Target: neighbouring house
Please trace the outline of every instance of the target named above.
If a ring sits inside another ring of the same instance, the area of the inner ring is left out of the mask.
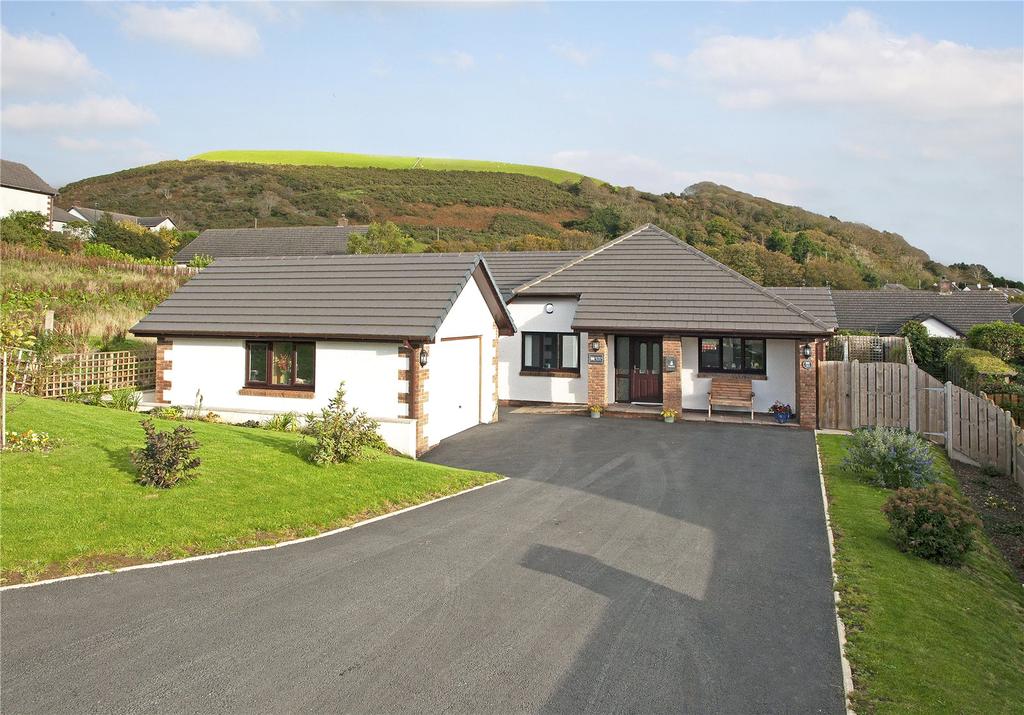
[[[6,160],[0,160],[0,218],[19,211],[34,211],[46,217],[46,227],[51,230],[53,205],[53,199],[57,192],[25,164]]]
[[[420,454],[452,434],[498,418],[498,337],[514,335],[514,324],[482,256],[462,254],[401,254],[244,258],[221,258],[176,291],[132,329],[133,334],[158,338],[156,402],[191,406],[200,394],[205,407],[234,422],[290,411],[304,414],[324,406],[344,381],[349,403],[380,422],[382,435],[391,447],[410,456]]]
[[[120,223],[133,223],[144,227],[155,233],[163,229],[174,230],[176,226],[169,216],[157,216],[143,217],[122,213],[86,207],[72,206],[67,212],[79,221],[86,221],[91,224],[97,223],[105,214],[109,214],[114,221]]]
[[[1014,322],[1024,324],[1024,303],[1010,303],[1011,315]]]
[[[69,224],[83,220],[71,214],[67,211],[57,206],[53,206],[52,211],[51,230],[61,232],[67,232]]]
[[[662,405],[665,409],[706,411],[712,379],[731,377],[751,380],[755,412],[767,412],[776,400],[793,406],[803,427],[815,426],[817,341],[834,331],[834,323],[753,282],[650,223],[514,288],[508,306],[519,332],[500,339],[499,396],[509,403],[547,402],[581,404],[636,403]],[[820,290],[801,296],[829,311],[827,294]]]
[[[909,321],[920,321],[933,337],[963,337],[976,324],[998,321],[1011,322],[1012,318],[1006,295],[996,291],[966,291],[938,292],[923,290],[889,291],[857,290],[832,290],[832,296],[840,330],[867,331],[881,335],[897,335],[902,325]]]
[[[231,257],[342,255],[348,252],[348,238],[353,234],[366,234],[368,226],[341,225],[337,226],[318,226],[255,228],[206,229],[175,254],[175,261],[184,265],[198,255],[208,255],[215,259]]]

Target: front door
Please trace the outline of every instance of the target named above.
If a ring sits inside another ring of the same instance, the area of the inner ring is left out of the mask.
[[[661,341],[660,337],[630,337],[630,396],[632,402],[639,402],[658,403],[662,402]]]

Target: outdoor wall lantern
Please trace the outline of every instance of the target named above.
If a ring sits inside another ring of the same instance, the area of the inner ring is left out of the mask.
[[[422,367],[426,367],[428,362],[428,357],[429,355],[427,347],[425,345],[421,347],[419,354],[419,365]]]
[[[554,313],[554,305],[551,303],[547,303],[544,307],[545,313],[550,314]]]
[[[809,359],[812,355],[812,349],[810,344],[805,344],[802,349],[802,355],[805,359]]]
[[[600,348],[600,342],[596,339],[595,339],[590,342],[590,348],[592,352],[597,352]]]

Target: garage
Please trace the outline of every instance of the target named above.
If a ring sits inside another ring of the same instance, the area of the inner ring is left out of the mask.
[[[481,411],[481,382],[482,340],[480,336],[463,337],[443,338],[430,350],[430,367],[428,409],[428,428],[432,444],[483,422]]]

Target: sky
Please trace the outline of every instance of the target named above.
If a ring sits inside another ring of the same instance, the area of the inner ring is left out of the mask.
[[[709,180],[772,199],[900,234],[941,262],[982,262],[998,274],[1024,280],[1024,3],[421,3],[85,3],[1,2],[0,9],[0,151],[5,159],[25,162],[55,187],[85,177],[215,149],[301,149],[494,160],[554,166],[654,192],[679,192],[695,182]]]

